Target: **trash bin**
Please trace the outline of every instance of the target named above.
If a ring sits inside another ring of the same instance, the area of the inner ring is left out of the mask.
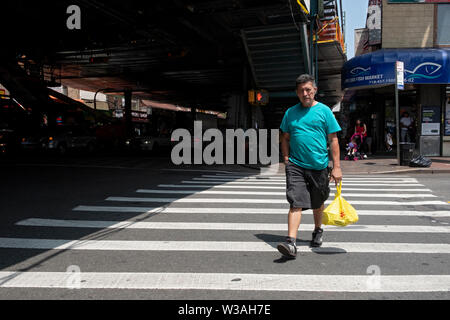
[[[409,166],[410,161],[412,160],[415,147],[415,143],[404,142],[400,142],[400,165],[403,166]]]

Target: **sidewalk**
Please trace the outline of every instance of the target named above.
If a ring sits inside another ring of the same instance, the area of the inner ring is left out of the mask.
[[[374,174],[405,173],[405,174],[420,173],[431,173],[435,174],[440,173],[450,173],[450,157],[426,157],[432,160],[432,165],[428,168],[420,168],[405,166],[399,166],[396,158],[394,157],[386,158],[388,157],[379,157],[373,156],[366,159],[355,161],[347,161],[341,160],[341,166],[344,174],[365,174],[369,173]]]
[[[446,173],[450,173],[450,157],[426,157],[433,161],[431,166],[428,168],[420,168],[405,166],[398,166],[396,156],[371,156],[366,159],[355,161],[349,161],[341,160],[341,166],[344,175],[349,174],[409,174],[426,173],[431,174]],[[245,165],[246,168],[260,171],[260,166]],[[284,173],[284,164],[280,163],[278,173]]]
[[[225,164],[219,165],[215,164],[211,165],[202,164],[198,165],[173,165],[169,157],[142,157],[128,156],[110,157],[106,156],[82,157],[56,157],[49,157],[23,158],[11,157],[0,158],[0,168],[11,165],[19,167],[24,166],[65,167],[117,169],[142,170],[166,170],[176,172],[182,171],[203,172],[242,173],[243,174],[285,174],[285,167],[283,163],[267,166],[259,164],[239,164],[229,165]],[[344,175],[353,174],[404,174],[427,173],[431,174],[446,173],[450,173],[450,157],[426,157],[432,160],[432,164],[430,168],[415,168],[407,166],[398,166],[396,158],[394,154],[388,155],[370,155],[367,159],[355,161],[349,161],[341,160],[341,165]]]

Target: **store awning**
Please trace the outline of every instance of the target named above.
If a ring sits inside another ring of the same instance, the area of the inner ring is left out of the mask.
[[[395,84],[395,61],[404,61],[404,80],[405,84],[446,84],[450,83],[450,49],[431,49],[384,49],[358,56],[351,59],[345,63],[343,67],[341,80],[343,89],[357,89],[377,87]]]

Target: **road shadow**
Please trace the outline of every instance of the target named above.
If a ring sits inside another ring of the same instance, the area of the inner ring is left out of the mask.
[[[336,247],[328,247],[324,246],[320,247],[311,247],[311,240],[297,239],[296,240],[297,248],[308,247],[313,253],[323,255],[327,255],[344,254],[348,252],[344,249]],[[262,233],[264,234],[257,234],[255,235],[258,239],[263,241],[274,248],[276,252],[278,243],[285,241],[286,237],[280,235],[268,234]],[[295,258],[286,257],[282,256],[272,262],[277,263],[285,263],[289,261],[295,260]]]
[[[123,231],[123,228],[108,228],[117,223],[125,223],[125,227],[141,221],[151,221],[153,217],[162,214],[175,201],[221,185],[250,177],[252,173],[242,172],[238,178],[220,177],[213,181],[203,181],[193,179],[202,177],[202,171],[187,172],[162,170],[170,166],[161,161],[149,171],[146,158],[93,156],[72,155],[63,157],[38,155],[30,158],[17,158],[0,159],[0,171],[3,182],[0,186],[0,202],[2,206],[0,210],[0,271],[14,269],[14,274],[0,278],[0,287],[23,272],[31,271],[64,254],[71,253],[93,241],[110,240]],[[136,189],[163,190],[170,190],[160,184],[181,184],[183,179],[192,182],[186,193],[167,196],[162,196],[158,193],[146,195],[136,194]],[[70,220],[95,221],[103,221],[104,225],[97,227],[71,226]],[[116,201],[106,200],[111,196],[138,197],[138,201]],[[46,220],[67,221],[66,225],[45,224]],[[141,201],[153,197],[155,201]],[[214,175],[218,170],[211,170]],[[133,209],[128,211],[123,208]]]
[[[314,253],[322,255],[327,255],[344,254],[348,252],[344,249],[336,247],[325,247],[321,246],[323,247],[310,247],[311,251]]]

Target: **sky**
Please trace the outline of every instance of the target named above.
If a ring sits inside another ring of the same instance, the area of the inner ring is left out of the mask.
[[[368,0],[342,0],[343,11],[345,12],[345,39],[347,47],[347,58],[350,59],[354,56],[354,29],[364,28],[366,24],[367,11],[368,7]]]

